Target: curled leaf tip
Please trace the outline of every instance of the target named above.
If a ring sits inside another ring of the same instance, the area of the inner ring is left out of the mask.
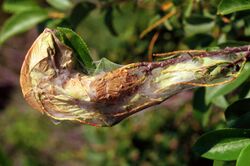
[[[193,88],[199,86],[212,86],[229,82],[237,77],[244,65],[250,53],[248,46],[228,48],[216,51],[186,52],[185,51],[177,52],[176,56],[169,57],[165,60],[154,62],[144,62],[134,63],[123,66],[119,66],[114,69],[96,73],[89,75],[80,72],[76,67],[72,49],[67,46],[58,40],[53,30],[45,29],[43,33],[38,37],[31,47],[26,56],[21,70],[20,83],[24,97],[31,106],[40,111],[57,120],[68,120],[75,121],[96,126],[110,126],[114,125],[133,114],[151,106],[159,104],[171,96],[183,90]]]

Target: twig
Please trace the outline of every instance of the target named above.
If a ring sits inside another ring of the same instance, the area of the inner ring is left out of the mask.
[[[169,13],[167,14],[159,20],[152,25],[150,26],[141,33],[140,36],[141,39],[147,34],[155,28],[163,23],[168,19],[173,16],[176,12],[175,8],[174,10],[173,10]]]
[[[157,31],[152,38],[149,45],[148,50],[148,60],[151,62],[153,59],[152,54],[154,46],[159,36],[159,31]]]
[[[166,56],[170,56],[175,54],[184,53],[203,53],[207,51],[204,50],[180,50],[178,51],[174,51],[165,53],[161,53],[153,54],[153,56],[160,57]]]

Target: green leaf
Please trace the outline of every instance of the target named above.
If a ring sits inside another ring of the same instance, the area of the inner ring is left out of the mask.
[[[65,44],[69,46],[69,47],[73,49],[76,54],[77,58],[80,62],[82,64],[83,64],[84,69],[86,69],[89,74],[90,72],[90,71],[95,69],[95,64],[94,66],[93,61],[90,55],[89,50],[86,44],[83,40],[78,34],[71,30],[72,29],[57,27],[59,28],[57,28],[59,32],[63,37]]]
[[[229,104],[225,97],[223,96],[219,96],[215,98],[212,100],[212,102],[213,104],[220,108],[225,109],[229,106]]]
[[[71,1],[67,0],[46,0],[47,2],[48,3],[53,7],[55,8],[63,11],[71,9],[71,8],[73,5]]]
[[[29,11],[25,11],[14,15],[6,21],[1,30],[0,35],[0,45],[8,39],[13,36],[26,31],[30,29],[39,23],[47,19],[48,17],[48,15],[46,11],[44,10],[31,10]]]
[[[77,28],[77,27],[80,23],[80,22],[86,18],[95,7],[96,6],[92,3],[88,2],[84,2],[76,4],[72,10],[71,14],[70,15],[69,21],[71,24],[73,28],[73,29]]]
[[[96,70],[94,71],[94,75],[97,74],[101,73],[102,72],[106,72],[111,71],[115,69],[120,68],[122,65],[117,64],[112,62],[105,58],[103,58],[98,61],[94,62],[96,65]]]
[[[2,7],[3,11],[11,13],[17,13],[30,10],[34,10],[38,9],[37,10],[41,9],[36,2],[37,1],[31,0],[5,0]]]
[[[186,19],[185,18],[184,25],[184,30],[188,38],[189,37],[198,34],[208,34],[212,29],[215,25],[215,23],[213,19],[206,17],[198,15],[197,15],[190,17]]]
[[[218,5],[218,9],[217,13],[223,15],[229,14],[235,12],[245,10],[249,10],[250,8],[250,1],[248,0],[221,0],[220,4]]]
[[[250,98],[246,99],[239,100],[234,103],[227,108],[225,112],[225,116],[228,124],[228,126],[232,127],[243,128],[250,128]]]
[[[220,96],[225,95],[232,91],[238,87],[249,78],[250,74],[250,63],[247,63],[244,67],[244,68],[238,78],[230,83],[223,85],[212,87],[207,87],[206,90],[206,102],[207,104],[211,102],[214,99]]]
[[[209,106],[207,104],[206,106],[205,99],[205,89],[206,88],[202,87],[200,88],[199,88],[195,91],[193,99],[193,108],[198,111],[202,112],[206,112],[208,110]]]
[[[250,158],[250,145],[247,146],[243,149],[242,150],[240,153],[236,163],[236,166],[249,166],[250,161],[249,156]]]
[[[250,130],[244,129],[220,129],[222,130],[218,130],[210,132],[209,132],[201,136],[194,145],[193,148],[194,151],[203,157],[210,159],[217,160],[229,161],[230,160],[236,160],[241,150],[246,146],[250,144]]]
[[[194,6],[193,0],[189,0],[185,1],[185,8],[184,12],[183,12],[185,17],[187,18],[188,17],[192,14],[193,4]]]
[[[114,21],[113,14],[113,8],[111,7],[107,9],[106,12],[104,19],[104,21],[109,30],[112,35],[117,36],[118,34],[115,29],[114,26],[113,19]]]

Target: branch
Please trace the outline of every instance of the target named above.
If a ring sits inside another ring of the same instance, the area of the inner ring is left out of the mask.
[[[146,108],[159,104],[171,96],[183,90],[193,88],[200,86],[212,86],[229,82],[237,78],[250,55],[249,46],[226,48],[218,51],[206,52],[208,51],[196,52],[191,52],[187,51],[177,52],[173,58],[166,56],[166,60],[155,62],[142,62],[129,64],[112,71],[93,75],[86,75],[76,70],[72,54],[72,50],[57,39],[53,31],[46,29],[35,41],[27,54],[22,67],[20,81],[23,94],[28,103],[34,108],[57,120],[66,120],[77,121],[95,126],[112,126],[127,117]]]

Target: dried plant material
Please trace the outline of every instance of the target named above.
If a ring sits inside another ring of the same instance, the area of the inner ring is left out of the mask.
[[[149,45],[148,50],[148,61],[151,62],[153,61],[153,59],[152,55],[154,46],[159,36],[159,33],[161,32],[157,31],[152,38]]]
[[[156,62],[142,62],[126,65],[114,70],[106,72],[100,72],[94,75],[86,75],[76,70],[72,50],[58,40],[53,31],[46,29],[36,40],[28,52],[24,61],[22,68],[20,81],[23,94],[28,103],[34,108],[57,120],[66,120],[77,121],[95,126],[111,126],[139,111],[162,102],[171,96],[183,90],[193,88],[199,86],[207,86],[220,84],[231,81],[237,77],[250,53],[249,46],[230,48],[218,51],[194,53],[182,52],[174,58]]]

